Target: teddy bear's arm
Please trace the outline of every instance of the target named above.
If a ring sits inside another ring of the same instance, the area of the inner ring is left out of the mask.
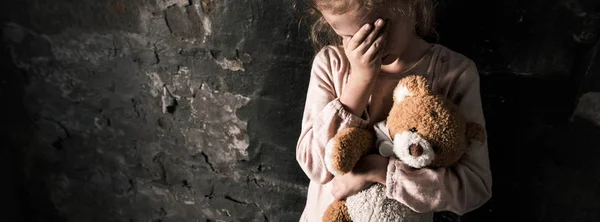
[[[355,127],[351,127],[340,131],[327,143],[325,154],[325,160],[328,170],[335,175],[342,175],[351,171],[362,156],[366,154],[374,146],[374,137],[372,132],[365,129]]]

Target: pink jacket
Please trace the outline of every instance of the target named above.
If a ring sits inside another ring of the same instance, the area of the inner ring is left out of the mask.
[[[333,175],[325,169],[324,150],[327,143],[339,130],[349,127],[370,127],[386,118],[392,103],[392,93],[383,91],[386,87],[376,87],[366,110],[366,120],[354,115],[344,109],[339,98],[348,79],[350,65],[340,47],[330,46],[320,51],[314,59],[303,116],[301,134],[297,144],[296,153],[297,161],[310,180],[306,205],[300,221],[320,221],[325,209],[334,199],[331,193]],[[492,178],[489,163],[487,141],[483,146],[470,149],[456,165],[450,168],[412,170],[405,168],[398,159],[389,158],[386,186],[387,196],[401,202],[418,212],[452,211],[458,214],[463,214],[479,207],[491,197]],[[418,74],[427,77],[434,92],[446,96],[456,103],[469,121],[475,121],[485,126],[481,102],[478,73],[475,64],[468,58],[441,45],[433,44],[428,53],[414,66],[405,72],[397,75],[381,74],[376,85],[383,86],[389,84],[396,85],[399,79],[408,74]]]

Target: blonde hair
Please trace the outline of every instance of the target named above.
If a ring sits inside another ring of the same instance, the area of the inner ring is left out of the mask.
[[[415,30],[417,35],[422,38],[425,38],[432,34],[437,37],[434,27],[434,6],[432,0],[307,0],[308,12],[313,22],[311,26],[311,39],[314,50],[317,52],[323,47],[329,45],[342,45],[342,39],[334,31],[324,18],[320,12],[322,10],[329,10],[337,14],[342,14],[352,9],[350,7],[357,3],[360,8],[366,8],[368,11],[374,9],[377,5],[385,3],[387,1],[398,1],[406,4],[408,11],[404,13],[415,17]]]

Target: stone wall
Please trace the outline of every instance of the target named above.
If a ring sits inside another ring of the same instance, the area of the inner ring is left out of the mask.
[[[0,112],[2,143],[9,148],[3,152],[7,182],[2,190],[13,197],[5,200],[15,209],[9,209],[10,217],[38,221],[296,221],[304,205],[308,180],[297,165],[294,154],[313,52],[307,40],[307,28],[299,23],[291,1],[211,0],[75,0],[57,1],[24,0],[0,2],[3,44],[0,95],[4,105]],[[600,60],[598,56],[599,4],[592,0],[510,1],[496,2],[462,0],[439,2],[438,26],[439,42],[470,57],[477,63],[482,79],[482,95],[489,133],[491,162],[494,174],[494,197],[487,205],[460,218],[449,214],[437,215],[441,221],[493,221],[492,217],[533,221],[597,221],[600,216],[600,171],[593,165],[600,142],[599,99],[600,83]]]

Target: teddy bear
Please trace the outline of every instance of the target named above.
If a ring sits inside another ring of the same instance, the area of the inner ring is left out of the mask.
[[[393,140],[392,146],[378,146],[379,153],[388,156],[392,155],[410,167],[417,169],[424,168],[448,167],[457,162],[470,146],[482,144],[485,138],[485,128],[479,124],[467,121],[452,101],[431,92],[426,78],[418,75],[408,75],[399,81],[393,92],[393,105],[386,119],[380,123],[387,124],[388,133]],[[353,221],[357,222],[370,221],[418,221],[431,214],[425,214],[414,212],[410,208],[395,200],[386,197],[384,185],[375,184],[366,189],[341,201],[336,200],[328,208],[323,216],[323,221]],[[352,127],[339,132],[326,144],[325,160],[327,169],[336,176],[350,172],[358,160],[372,150],[377,139],[372,130]]]

